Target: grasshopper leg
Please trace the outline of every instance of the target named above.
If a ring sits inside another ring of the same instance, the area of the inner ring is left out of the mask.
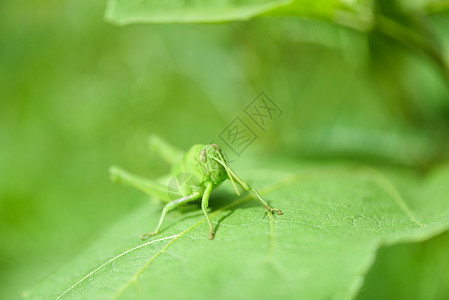
[[[214,239],[215,233],[213,225],[207,212],[208,205],[209,201],[210,194],[212,190],[213,186],[213,184],[209,182],[207,185],[202,198],[202,204],[201,204],[203,212],[208,222],[210,229],[210,234],[209,239]]]
[[[172,168],[177,165],[181,161],[185,151],[183,151],[170,144],[159,137],[155,135],[151,135],[148,140],[148,145],[150,149],[158,153],[160,157],[168,163]]]
[[[211,157],[225,167],[226,171],[228,172],[228,176],[229,178],[232,182],[234,185],[234,178],[246,191],[250,191],[255,194],[257,198],[264,206],[267,210],[271,213],[277,212],[280,216],[284,213],[279,209],[273,208],[268,205],[268,204],[252,186],[240,178],[229,168],[225,162],[223,157],[221,157],[221,160],[217,159],[218,158]],[[239,194],[238,190],[235,185],[234,186],[236,190],[237,194]],[[213,144],[212,146],[217,147],[219,146],[217,146]]]
[[[201,194],[195,194],[191,195],[174,200],[166,204],[163,209],[159,222],[154,232],[146,233],[142,234],[140,238],[143,239],[148,238],[146,237],[151,237],[158,234],[162,225],[164,220],[167,213],[175,208],[180,205],[194,200],[198,198]]]
[[[253,192],[261,203],[262,203],[267,210],[271,213],[277,212],[280,216],[281,215],[284,213],[279,209],[270,207],[268,203],[263,199],[257,191],[256,189],[255,189],[247,183],[246,184],[248,188],[247,190]]]
[[[109,170],[110,176],[112,181],[120,183],[134,187],[148,194],[165,201],[171,200],[168,198],[166,185],[159,182],[136,175],[130,173],[116,166],[112,166]]]
[[[251,191],[257,198],[259,200],[269,213],[274,214],[272,213],[276,212],[280,215],[283,215],[283,212],[279,209],[270,207],[268,203],[262,198],[255,188],[254,188],[248,183],[239,178],[235,173],[231,171],[231,173],[240,185],[247,191]]]

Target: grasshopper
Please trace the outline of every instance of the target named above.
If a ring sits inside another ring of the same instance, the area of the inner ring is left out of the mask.
[[[161,200],[166,203],[164,207],[158,224],[156,228],[153,232],[142,234],[141,239],[153,236],[159,233],[165,218],[168,212],[181,205],[197,199],[202,198],[201,207],[210,228],[210,237],[211,241],[215,235],[214,227],[208,214],[207,210],[211,191],[227,179],[230,179],[237,194],[240,195],[236,182],[245,190],[253,193],[269,213],[273,214],[275,212],[282,216],[282,211],[278,209],[270,207],[268,204],[252,186],[237,176],[235,172],[230,168],[220,147],[215,144],[209,144],[205,145],[199,144],[194,145],[187,153],[169,144],[156,136],[149,137],[149,144],[150,148],[155,150],[171,167],[171,175],[156,180],[152,180],[131,174],[120,168],[115,166],[110,167],[110,176],[113,181],[132,186],[144,192]],[[186,183],[179,187],[179,198],[175,199],[168,192],[167,179],[177,174],[190,174]]]

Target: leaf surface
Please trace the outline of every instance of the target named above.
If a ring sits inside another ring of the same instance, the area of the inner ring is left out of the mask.
[[[291,0],[245,0],[241,1],[229,0],[212,1],[202,0],[189,1],[185,0],[166,0],[162,1],[156,0],[110,0],[108,3],[105,16],[109,20],[118,24],[139,23],[164,23],[207,22],[215,22],[235,20],[244,20],[254,16],[291,2]]]
[[[282,15],[311,16],[329,19],[333,19],[340,9],[353,12],[361,8],[359,3],[344,2],[336,0],[241,0],[223,0],[217,1],[197,0],[193,1],[181,0],[109,0],[107,6],[105,14],[105,18],[114,23],[121,25],[132,23],[204,23],[230,21],[246,20],[259,15],[266,14]],[[365,8],[367,1],[361,1]]]
[[[449,166],[442,168],[423,178],[411,172],[388,170],[381,171],[367,167],[340,165],[293,165],[287,162],[274,162],[264,169],[241,172],[242,177],[250,180],[273,206],[283,210],[284,215],[270,218],[256,200],[247,195],[239,198],[233,195],[231,185],[227,184],[213,192],[211,214],[217,233],[214,241],[208,240],[208,227],[200,209],[192,209],[184,213],[177,211],[170,214],[160,235],[149,241],[140,242],[138,235],[153,228],[159,219],[160,207],[151,203],[125,217],[115,225],[90,248],[27,294],[30,299],[134,299],[140,296],[167,299],[204,299],[209,298],[224,299],[237,298],[242,299],[283,297],[303,299],[346,298],[355,296],[363,283],[364,277],[375,259],[377,249],[384,244],[420,241],[431,237],[447,229],[449,225],[449,203],[444,197],[448,194]]]

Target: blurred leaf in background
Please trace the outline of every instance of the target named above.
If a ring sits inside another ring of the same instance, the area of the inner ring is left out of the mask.
[[[112,226],[148,201],[139,192],[112,185],[106,172],[110,165],[117,164],[149,177],[157,177],[169,171],[146,147],[146,137],[152,132],[185,149],[196,143],[217,142],[219,133],[237,116],[244,117],[244,109],[261,90],[268,94],[285,112],[264,131],[256,131],[259,137],[240,157],[233,157],[243,168],[261,170],[268,160],[263,157],[286,157],[286,168],[299,162],[315,161],[325,165],[336,160],[369,165],[375,168],[389,167],[425,182],[431,172],[441,167],[448,158],[449,92],[448,76],[449,18],[447,1],[223,1],[214,6],[198,0],[194,7],[186,7],[186,1],[109,1],[105,16],[116,23],[151,22],[229,21],[264,16],[247,22],[204,24],[136,25],[117,27],[103,21],[104,3],[82,1],[62,3],[48,0],[28,3],[0,2],[0,210],[0,299],[14,299],[32,287],[104,237]],[[443,270],[430,261],[429,256],[447,266],[447,235],[441,235],[437,240],[411,246],[397,246],[383,249],[360,296],[374,299],[381,284],[386,296],[408,299],[399,279],[381,282],[392,267],[400,274],[410,274],[428,268],[426,281],[405,275],[417,288],[435,280],[445,280]],[[420,299],[444,298],[447,293],[443,284],[434,286],[435,292],[419,294]],[[410,195],[427,202],[429,195],[411,190]],[[393,263],[400,256],[419,263]]]

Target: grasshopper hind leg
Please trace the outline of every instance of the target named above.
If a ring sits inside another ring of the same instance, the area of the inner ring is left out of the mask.
[[[155,152],[165,161],[173,168],[174,167],[181,162],[182,158],[185,153],[181,150],[170,144],[156,135],[151,135],[148,139],[148,145],[149,149]]]
[[[160,199],[165,202],[170,201],[167,194],[167,187],[162,183],[155,180],[148,179],[128,172],[116,166],[112,166],[109,170],[110,176],[112,181],[124,184],[139,189],[145,193]]]

